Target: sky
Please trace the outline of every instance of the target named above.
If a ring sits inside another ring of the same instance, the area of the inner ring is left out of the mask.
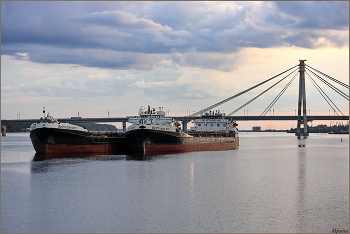
[[[349,84],[349,1],[321,1],[316,2],[302,1],[213,2],[141,1],[51,1],[1,1],[1,119],[32,119],[41,117],[43,104],[55,118],[65,118],[78,115],[82,117],[121,117],[136,115],[141,106],[163,107],[169,116],[183,116],[191,114],[236,94],[299,64],[299,60],[306,60],[306,64],[344,83]],[[274,115],[296,115],[298,97],[298,76],[272,108]],[[239,111],[234,115],[260,115],[286,85],[289,77]],[[307,112],[313,115],[324,115],[335,114],[307,77],[306,82]],[[253,90],[216,108],[227,114],[235,110],[274,84],[277,80]],[[260,126],[264,129],[288,129],[297,124],[289,121],[261,122],[242,121],[239,125],[241,129],[249,129],[253,126]],[[317,82],[344,114],[349,114],[349,102],[324,84]],[[333,84],[347,94],[349,90]]]

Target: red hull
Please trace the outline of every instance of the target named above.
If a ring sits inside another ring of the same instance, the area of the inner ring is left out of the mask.
[[[117,145],[110,145],[104,144],[106,145],[50,145],[34,146],[35,151],[39,154],[45,155],[45,158],[62,157],[66,157],[78,155],[88,155],[86,156],[97,154],[114,154],[119,151],[121,147]]]
[[[179,145],[181,144],[175,145],[147,145],[149,144],[141,145],[130,145],[130,151],[131,154],[140,155],[146,155],[167,154],[178,153],[198,151],[211,151],[224,150],[237,149],[237,148],[239,144],[238,142],[222,142],[220,143],[211,143],[195,144]]]

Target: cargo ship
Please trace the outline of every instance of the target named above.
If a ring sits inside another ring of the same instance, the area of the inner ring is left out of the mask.
[[[91,132],[80,126],[68,123],[61,123],[54,118],[49,113],[45,116],[45,109],[43,109],[43,115],[38,122],[32,124],[30,128],[30,138],[36,153],[41,155],[43,158],[58,157],[66,157],[79,155],[110,154],[120,154],[125,153],[126,148],[125,145],[125,134],[118,132]]]
[[[129,149],[129,153],[133,155],[149,155],[162,154],[177,153],[197,151],[204,151],[223,150],[236,149],[239,145],[239,138],[238,134],[237,123],[230,120],[225,119],[223,114],[218,111],[211,111],[206,113],[193,121],[194,125],[190,131],[182,131],[180,122],[176,122],[170,117],[166,117],[162,107],[157,110],[148,106],[147,111],[141,106],[138,116],[129,117],[128,121],[132,124],[126,130],[126,141]]]

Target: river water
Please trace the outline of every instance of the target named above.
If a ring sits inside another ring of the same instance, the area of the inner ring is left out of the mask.
[[[135,160],[124,155],[117,155],[50,159],[39,161],[34,160],[35,152],[31,144],[28,133],[9,133],[1,139],[1,198],[2,232],[85,232],[158,232],[169,233],[188,232],[204,233],[228,232],[233,233],[258,232],[329,233],[336,230],[348,230],[349,222],[349,135],[310,134],[308,139],[297,140],[294,134],[282,133],[252,133],[240,132],[240,147],[235,150],[161,155],[145,160]]]

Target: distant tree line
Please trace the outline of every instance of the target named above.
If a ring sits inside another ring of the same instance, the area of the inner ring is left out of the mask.
[[[313,126],[308,126],[307,129],[308,127],[307,131],[310,133],[321,133],[338,132],[344,132],[349,131],[349,124],[344,125],[342,124],[330,126],[328,126],[324,124],[319,124],[321,125]],[[292,128],[287,132],[294,133],[296,132],[296,128]]]
[[[113,125],[107,124],[98,124],[90,122],[90,123],[83,122],[79,123],[80,122],[74,122],[76,123],[71,123],[82,127],[83,127],[89,130],[90,131],[115,131],[119,130]]]
[[[14,124],[10,124],[6,125],[7,129],[5,130],[8,132],[25,132],[27,128],[30,128],[31,123],[18,123]]]

